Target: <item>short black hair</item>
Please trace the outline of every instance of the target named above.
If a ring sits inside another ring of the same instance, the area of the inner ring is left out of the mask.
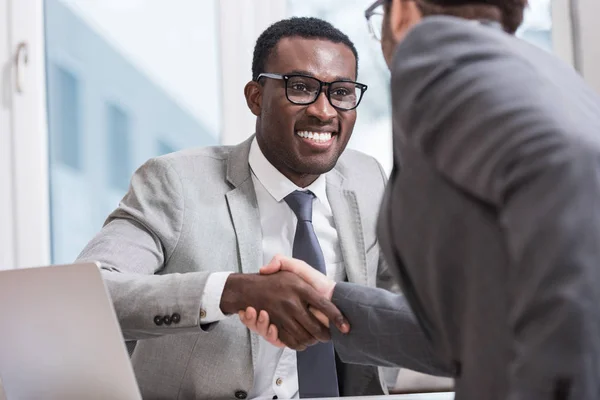
[[[353,43],[348,36],[324,20],[312,17],[294,17],[276,22],[266,29],[258,38],[255,46],[252,65],[252,79],[256,81],[258,79],[258,75],[265,72],[266,64],[280,40],[289,37],[299,37],[309,39],[322,39],[337,43],[341,43],[349,47],[355,57],[356,63],[356,73],[358,73],[358,53]]]

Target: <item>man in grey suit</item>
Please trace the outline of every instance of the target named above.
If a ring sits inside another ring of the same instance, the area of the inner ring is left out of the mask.
[[[378,1],[366,13],[370,18],[379,6],[384,8],[382,46],[392,72],[394,143],[394,168],[382,206],[378,232],[386,258],[402,282],[404,297],[345,283],[332,285],[318,279],[302,264],[287,261],[299,272],[312,274],[312,283],[331,298],[348,319],[353,330],[345,336],[332,329],[333,340],[342,360],[379,365],[402,364],[407,356],[398,342],[412,316],[407,307],[408,302],[433,349],[434,362],[440,361],[455,376],[457,399],[599,399],[600,391],[600,99],[571,67],[512,35],[521,22],[526,0],[392,0]]]
[[[355,124],[356,110],[367,86],[357,82],[357,52],[348,37],[325,21],[312,18],[296,18],[278,22],[266,30],[257,41],[252,69],[253,78],[244,89],[249,109],[256,115],[256,136],[236,146],[186,150],[150,160],[135,172],[128,192],[100,232],[85,248],[77,261],[99,260],[126,341],[136,343],[131,359],[144,399],[294,398],[298,396],[383,394],[385,390],[375,368],[344,364],[335,356],[329,343],[308,361],[289,349],[274,349],[234,318],[227,317],[250,305],[267,311],[293,349],[305,349],[303,344],[329,340],[329,332],[307,309],[307,305],[318,307],[334,318],[341,317],[340,311],[294,273],[261,276],[256,272],[277,253],[319,259],[324,272],[334,280],[394,288],[380,254],[375,232],[376,216],[387,178],[375,159],[355,151],[345,149]],[[311,211],[294,209],[300,203]]]

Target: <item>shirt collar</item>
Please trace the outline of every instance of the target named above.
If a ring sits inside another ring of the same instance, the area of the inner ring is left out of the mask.
[[[255,137],[252,142],[249,154],[249,164],[253,173],[259,181],[265,188],[270,195],[278,202],[282,201],[287,195],[297,190],[304,191],[310,190],[321,202],[326,202],[326,174],[320,175],[312,184],[305,188],[298,187],[274,167],[265,157],[257,142]]]

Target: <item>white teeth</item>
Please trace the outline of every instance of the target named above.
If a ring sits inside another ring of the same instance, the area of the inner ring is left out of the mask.
[[[299,136],[303,138],[312,140],[318,142],[326,142],[330,140],[331,140],[332,134],[331,132],[327,132],[323,133],[306,131],[298,131],[295,133]]]

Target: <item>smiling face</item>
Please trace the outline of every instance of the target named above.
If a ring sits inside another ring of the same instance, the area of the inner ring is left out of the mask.
[[[267,78],[262,78],[260,83],[252,82],[248,83],[245,92],[248,104],[251,110],[257,117],[256,139],[265,157],[285,176],[300,187],[309,186],[319,175],[332,170],[351,137],[356,118],[356,110],[344,111],[334,108],[328,100],[324,89],[315,102],[308,105],[295,105],[286,98],[286,81]],[[300,74],[314,77],[324,82],[343,80],[355,81],[356,77],[356,60],[350,48],[343,44],[319,39],[307,39],[299,37],[289,37],[280,40],[269,59],[264,72],[286,75],[291,74]]]

